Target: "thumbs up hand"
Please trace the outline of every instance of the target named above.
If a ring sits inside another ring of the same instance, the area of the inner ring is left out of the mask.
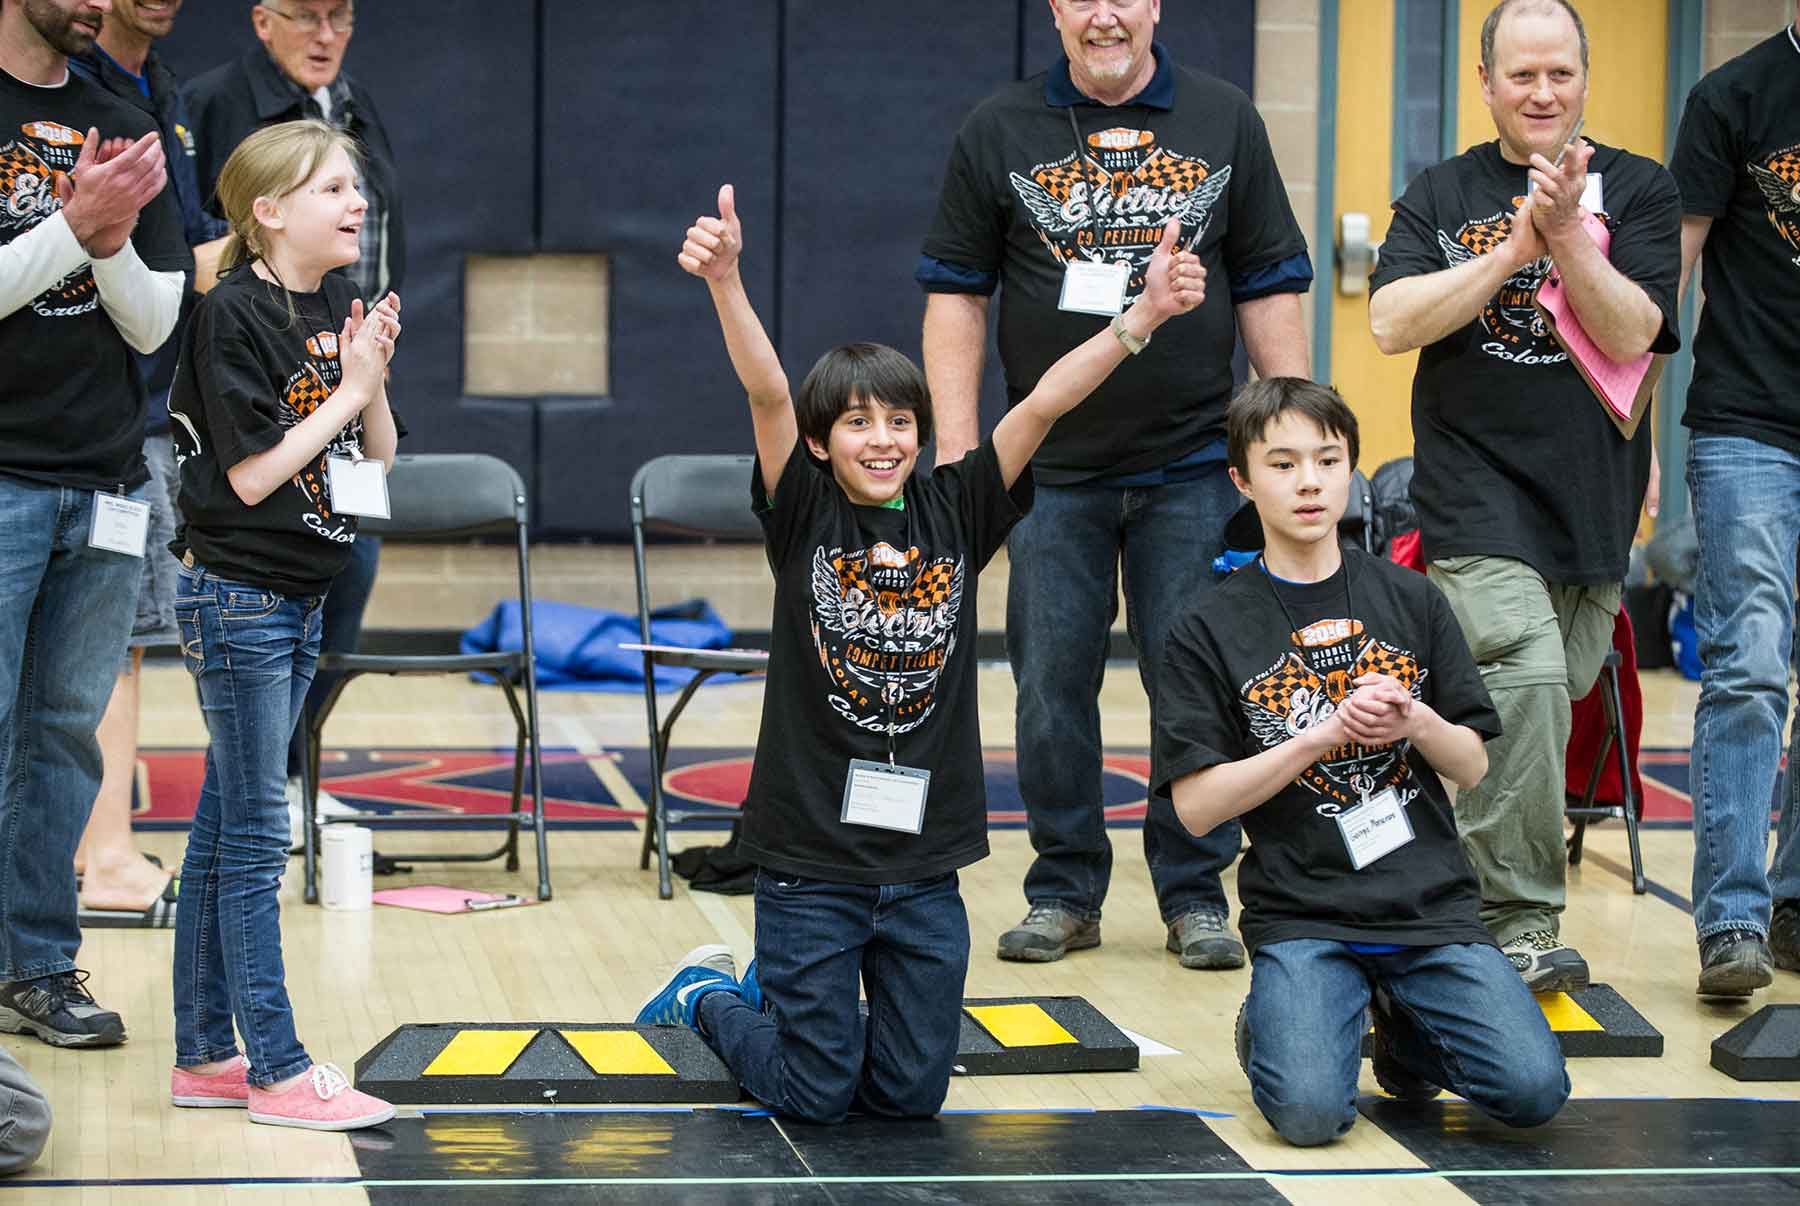
[[[1159,320],[1193,310],[1205,300],[1206,272],[1198,257],[1191,252],[1175,250],[1180,234],[1180,220],[1172,217],[1165,226],[1160,240],[1146,268],[1144,297],[1149,301]]]
[[[686,232],[684,243],[677,257],[679,264],[691,274],[713,282],[721,281],[735,269],[742,246],[741,224],[736,214],[733,185],[721,185],[718,196],[719,217],[700,216]]]

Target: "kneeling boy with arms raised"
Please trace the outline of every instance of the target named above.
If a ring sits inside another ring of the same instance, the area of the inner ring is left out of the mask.
[[[758,455],[750,491],[776,581],[770,665],[755,763],[741,826],[739,852],[760,866],[755,889],[757,957],[740,982],[725,947],[703,947],[691,952],[640,1012],[639,1022],[692,1025],[716,1049],[747,1091],[779,1112],[811,1121],[837,1122],[852,1108],[894,1117],[931,1116],[942,1106],[958,1041],[970,936],[956,872],[989,852],[974,657],[977,576],[1031,501],[1030,458],[1056,419],[1081,401],[1163,321],[1202,303],[1205,275],[1196,256],[1172,250],[1179,226],[1172,219],[1146,269],[1141,294],[1125,313],[1057,362],[982,444],[960,461],[915,477],[917,452],[931,434],[930,398],[921,371],[894,349],[860,342],[825,353],[791,400],[784,370],[746,296],[736,265],[743,235],[727,185],[717,218],[701,218],[688,233],[678,262],[708,282],[734,368],[748,393]],[[859,981],[869,1000],[866,1023],[859,1012]]]

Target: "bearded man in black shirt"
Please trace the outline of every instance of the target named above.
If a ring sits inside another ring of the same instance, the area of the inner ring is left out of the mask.
[[[1682,192],[1682,280],[1704,252],[1706,302],[1695,344],[1695,371],[1683,423],[1692,430],[1688,470],[1700,549],[1694,613],[1703,668],[1690,763],[1695,835],[1693,898],[1701,967],[1697,991],[1708,996],[1745,996],[1773,981],[1771,966],[1800,972],[1800,799],[1796,787],[1800,748],[1791,751],[1777,849],[1765,874],[1770,802],[1779,771],[1793,642],[1797,545],[1800,541],[1800,10],[1785,29],[1703,78],[1689,96],[1670,168]]]
[[[1575,138],[1588,90],[1588,47],[1580,16],[1565,0],[1503,0],[1483,24],[1480,78],[1499,136],[1421,174],[1398,201],[1372,285],[1370,324],[1380,349],[1391,356],[1422,348],[1414,383],[1415,501],[1431,578],[1448,596],[1500,715],[1505,735],[1489,745],[1490,773],[1455,803],[1460,837],[1482,885],[1482,919],[1530,987],[1540,991],[1586,987],[1586,961],[1558,938],[1564,896],[1563,786],[1572,701],[1592,689],[1611,643],[1628,555],[1653,456],[1648,422],[1625,440],[1534,308],[1539,288],[1554,271],[1581,326],[1606,357],[1621,363],[1676,349],[1675,289],[1679,264],[1679,200],[1668,174],[1651,160]],[[1584,214],[1605,223],[1608,248],[1589,233]]]
[[[954,462],[979,443],[977,406],[991,293],[1000,289],[998,345],[1011,407],[1028,395],[1046,369],[1141,294],[1148,260],[1171,216],[1181,221],[1181,245],[1197,252],[1212,282],[1204,305],[1166,325],[1146,348],[1097,390],[1092,403],[1061,422],[1032,459],[1038,505],[1010,534],[1007,645],[1016,683],[1018,771],[1035,858],[1023,884],[1030,911],[998,943],[999,958],[1042,963],[1097,944],[1113,854],[1102,806],[1098,695],[1121,584],[1142,683],[1152,698],[1164,639],[1174,619],[1206,586],[1237,498],[1226,474],[1223,417],[1233,385],[1231,358],[1239,335],[1259,376],[1306,376],[1309,370],[1299,297],[1310,285],[1312,268],[1259,116],[1246,95],[1223,81],[1180,66],[1153,38],[1161,0],[1051,0],[1065,55],[1046,72],[1003,88],[975,109],[958,132],[916,278],[928,293],[922,351],[937,417],[938,463]],[[1242,837],[1234,820],[1197,839],[1180,825],[1167,798],[1151,794],[1142,838],[1170,950],[1190,969],[1241,968],[1245,949],[1229,930],[1221,873],[1236,856]]]
[[[174,201],[165,193],[166,168],[152,119],[69,73],[68,58],[91,48],[107,8],[93,0],[0,0],[0,516],[0,809],[0,1032],[29,1032],[59,1047],[103,1047],[125,1041],[123,1020],[95,1002],[73,960],[81,944],[72,856],[98,789],[102,763],[95,735],[130,630],[146,546],[142,442],[146,396],[129,357],[161,346],[176,322],[190,256]]]

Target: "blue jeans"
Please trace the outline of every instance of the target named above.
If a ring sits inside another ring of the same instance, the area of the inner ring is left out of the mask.
[[[734,994],[715,991],[699,1004],[700,1030],[748,1092],[778,1113],[821,1124],[841,1121],[852,1108],[887,1117],[929,1117],[941,1109],[958,1046],[969,943],[967,917],[954,873],[919,882],[870,887],[803,879],[760,870],[755,890],[757,972],[766,1007],[759,1013]],[[866,1024],[858,1008],[859,980],[869,1002]]]
[[[1098,701],[1122,570],[1129,632],[1138,652],[1139,673],[1154,714],[1155,678],[1166,633],[1211,581],[1211,562],[1223,550],[1223,528],[1241,501],[1220,463],[1193,481],[1143,488],[1038,486],[1034,507],[1010,534],[1007,647],[1017,689],[1016,718],[1017,768],[1035,859],[1025,878],[1024,893],[1031,905],[1053,903],[1086,920],[1098,920],[1110,880],[1112,853],[1102,810],[1102,750]],[[1195,906],[1229,911],[1220,876],[1240,851],[1240,825],[1233,820],[1196,839],[1181,825],[1168,798],[1152,796],[1143,829],[1143,843],[1162,918],[1168,923]]]
[[[1687,470],[1700,548],[1694,614],[1703,672],[1694,725],[1690,769],[1695,845],[1692,892],[1698,937],[1738,928],[1768,934],[1773,900],[1800,899],[1800,793],[1796,786],[1800,744],[1791,747],[1773,867],[1766,872],[1770,810],[1787,726],[1789,665],[1794,662],[1796,549],[1800,541],[1800,456],[1754,439],[1694,433]]]
[[[1253,1098],[1268,1122],[1291,1144],[1309,1146],[1327,1142],[1347,1132],[1355,1121],[1361,1043],[1373,986],[1379,983],[1393,1004],[1393,1052],[1404,1070],[1459,1095],[1504,1125],[1536,1126],[1554,1117],[1571,1092],[1560,1046],[1529,990],[1499,949],[1483,944],[1408,947],[1390,954],[1360,955],[1341,942],[1305,938],[1268,944],[1255,951],[1246,1015],[1251,1046],[1248,1068]]]
[[[319,653],[354,653],[358,646],[364,615],[377,575],[381,543],[379,537],[360,535],[351,547],[351,559],[333,580],[324,605]],[[300,722],[296,724],[287,755],[287,772],[290,778],[301,775],[306,765],[306,732],[327,697],[342,677],[339,672],[318,674],[307,693]]]
[[[177,1065],[191,1066],[229,1058],[237,1052],[234,1031],[242,1037],[252,1085],[263,1086],[297,1075],[312,1063],[297,1038],[285,986],[279,923],[278,888],[288,860],[288,818],[285,801],[285,751],[315,667],[320,637],[321,597],[287,597],[256,586],[220,579],[198,566],[181,571],[175,607],[185,661],[196,679],[210,738],[202,787],[182,867],[177,911],[173,979]]]
[[[132,624],[143,563],[139,558],[89,547],[93,492],[38,484],[0,475],[0,690],[0,981],[30,980],[70,970],[81,943],[72,859],[99,787],[103,762],[95,732],[112,690]]]

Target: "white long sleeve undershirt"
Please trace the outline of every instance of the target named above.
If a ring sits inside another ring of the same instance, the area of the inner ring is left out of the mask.
[[[100,303],[128,345],[145,354],[153,352],[168,339],[178,319],[185,285],[185,273],[151,271],[142,261],[129,239],[118,253],[106,259],[93,260],[77,240],[60,211],[0,248],[0,319],[7,318],[86,263],[91,265]]]

